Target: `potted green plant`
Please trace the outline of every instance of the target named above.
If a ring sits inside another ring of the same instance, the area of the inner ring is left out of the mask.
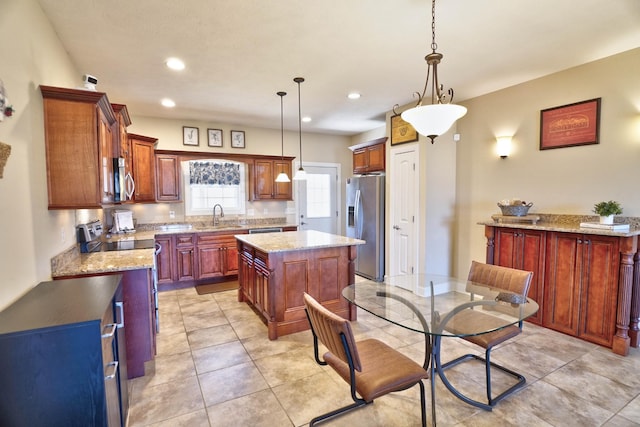
[[[600,216],[600,223],[605,224],[613,224],[613,220],[615,215],[622,214],[623,211],[621,205],[616,201],[611,200],[609,201],[603,201],[595,204],[594,207],[593,212]]]

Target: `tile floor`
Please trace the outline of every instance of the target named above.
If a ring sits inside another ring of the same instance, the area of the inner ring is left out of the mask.
[[[330,368],[318,366],[314,360],[311,334],[307,331],[268,341],[265,326],[245,303],[237,303],[237,290],[199,296],[193,288],[160,293],[161,331],[157,338],[157,355],[154,361],[147,363],[145,376],[131,381],[129,426],[216,426],[305,426],[315,416],[350,402],[348,387]],[[471,407],[451,395],[438,379],[436,393],[437,421],[440,426],[640,426],[640,351],[633,349],[627,358],[614,355],[610,350],[526,323],[523,334],[491,352],[493,360],[523,373],[528,378],[526,387],[502,401],[490,412]],[[415,388],[379,398],[373,404],[323,424],[329,426],[420,426],[419,391]],[[357,338],[376,337],[422,363],[424,355],[422,336],[360,311],[353,325]],[[471,361],[448,370],[448,379],[472,396],[480,397],[483,390],[481,365]],[[461,340],[445,339],[443,343],[443,360],[449,360],[461,353],[480,349]],[[495,375],[497,391],[505,378]],[[427,382],[427,411],[430,419],[429,387]]]

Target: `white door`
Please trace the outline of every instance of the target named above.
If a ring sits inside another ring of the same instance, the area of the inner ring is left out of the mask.
[[[418,146],[407,146],[407,148],[397,148],[391,150],[391,170],[389,187],[390,191],[390,211],[391,215],[389,232],[390,238],[390,260],[389,265],[390,275],[401,275],[417,273],[418,235],[419,230],[417,225],[419,200],[418,166],[419,150]]]
[[[299,219],[299,230],[316,230],[339,235],[338,227],[339,213],[338,202],[340,195],[338,184],[340,180],[338,164],[304,163],[303,167],[306,172],[307,179],[303,181],[296,181],[297,191],[297,203]]]

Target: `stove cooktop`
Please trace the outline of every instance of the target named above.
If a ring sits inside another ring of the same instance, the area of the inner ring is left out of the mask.
[[[101,251],[117,251],[139,249],[155,249],[155,241],[152,239],[147,239],[145,240],[123,240],[111,242],[103,242],[101,246]]]
[[[144,240],[124,240],[109,242],[92,241],[92,242],[81,243],[81,253],[98,252],[119,251],[139,249],[155,249],[155,241],[152,239],[146,239]]]

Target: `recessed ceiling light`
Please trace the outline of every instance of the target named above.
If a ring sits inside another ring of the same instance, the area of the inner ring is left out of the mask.
[[[352,92],[347,95],[349,99],[356,100],[354,99],[359,99],[361,96],[361,94],[356,92]]]
[[[161,103],[164,107],[171,108],[175,107],[176,103],[172,100],[167,98],[163,99],[162,99]]]
[[[165,63],[167,67],[173,70],[182,70],[186,67],[183,61],[177,58],[168,58]]]
[[[312,121],[313,120],[309,117],[304,117],[300,120],[303,122],[307,123]]]

